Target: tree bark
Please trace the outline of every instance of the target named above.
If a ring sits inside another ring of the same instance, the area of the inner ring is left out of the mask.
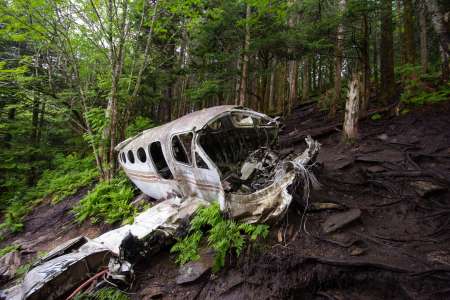
[[[303,77],[302,94],[302,98],[303,102],[306,102],[309,97],[310,85],[310,70],[309,65],[310,67],[309,58],[310,57],[305,57],[303,61]]]
[[[293,58],[293,49],[288,49],[288,52],[290,55],[288,63],[288,98],[286,110],[287,115],[290,115],[294,104],[297,100],[297,92],[298,70],[298,65],[297,61]],[[295,26],[297,19],[295,15],[291,13],[288,20],[288,28],[292,28]],[[292,6],[295,2],[295,0],[289,0],[289,5]]]
[[[424,3],[421,3],[419,9],[419,15],[420,37],[420,58],[421,62],[422,70],[424,73],[428,72],[428,51],[427,30],[426,9]]]
[[[392,12],[392,0],[382,0],[381,5],[382,5],[381,12],[381,30],[380,53],[380,65],[381,81],[380,85],[381,93],[381,97],[382,101],[386,104],[394,97],[395,93],[394,61],[393,44],[393,35]]]
[[[335,59],[335,65],[334,88],[334,96],[331,104],[330,111],[330,116],[332,117],[336,116],[337,106],[340,101],[341,85],[342,61],[343,51],[344,31],[344,27],[342,22],[338,25],[336,38]],[[345,8],[346,2],[345,0],[339,0],[339,6],[338,10],[341,15]]]
[[[349,90],[347,99],[346,104],[344,121],[343,128],[343,140],[347,142],[357,140],[358,134],[359,105],[360,85],[359,78],[361,77],[356,73],[354,73],[351,81],[349,85]]]
[[[239,105],[241,106],[245,106],[246,102],[247,85],[248,73],[249,55],[248,50],[249,52],[250,38],[250,26],[251,8],[249,4],[247,4],[246,9],[246,18],[245,33],[243,54],[242,71],[240,86],[239,99]]]
[[[414,43],[414,33],[413,28],[414,30],[413,15],[413,5],[412,0],[403,0],[404,18],[404,36],[405,58],[405,63],[414,65],[416,60],[415,50]]]
[[[363,14],[363,36],[364,36],[362,48],[362,56],[363,74],[362,87],[361,92],[362,92],[360,112],[360,117],[365,117],[367,114],[369,97],[370,87],[370,69],[369,46],[369,37],[368,22],[368,18],[367,14]]]
[[[275,56],[272,60],[271,65],[270,83],[269,88],[268,107],[268,112],[271,113],[274,111],[275,101],[275,80],[277,64],[277,60]]]
[[[442,71],[442,77],[443,81],[447,81],[449,78],[449,55],[450,57],[449,48],[449,39],[448,24],[445,22],[443,13],[440,10],[438,4],[436,0],[424,0],[434,29],[439,37],[440,50],[442,59],[442,65],[441,63]]]

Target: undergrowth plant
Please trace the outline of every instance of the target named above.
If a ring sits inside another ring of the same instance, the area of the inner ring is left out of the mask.
[[[84,293],[78,294],[75,298],[74,296],[74,300],[129,300],[130,298],[125,294],[119,290],[114,288],[103,288],[99,290],[90,294]]]
[[[9,245],[5,247],[0,249],[0,258],[7,254],[11,252],[13,252],[19,249],[19,246],[17,245]]]
[[[426,74],[422,72],[420,66],[405,65],[398,69],[398,72],[403,79],[404,85],[404,90],[401,96],[401,101],[407,105],[418,106],[424,105],[428,103],[435,103],[450,100],[450,82],[441,83],[439,74],[436,73]]]
[[[104,181],[97,184],[94,189],[89,192],[86,197],[81,200],[73,209],[77,222],[81,223],[82,222],[89,218],[92,223],[97,223],[103,220],[108,224],[112,224],[120,221],[123,223],[131,223],[138,210],[130,204],[130,200],[134,197],[134,189],[128,179],[121,177],[112,179],[111,181]]]
[[[54,205],[66,197],[73,195],[83,187],[90,185],[97,180],[98,174],[92,157],[88,156],[83,158],[73,154],[66,156],[59,155],[52,161],[53,169],[45,171],[40,178],[35,187],[29,189],[24,193],[18,193],[14,198],[10,200],[10,205],[4,210],[4,220],[0,227],[1,231],[7,230],[12,233],[20,232],[24,228],[23,220],[26,215],[37,205],[44,199],[50,199]]]
[[[206,238],[208,244],[215,252],[213,271],[217,271],[223,267],[225,263],[225,257],[230,251],[234,251],[238,257],[248,241],[256,241],[259,237],[266,238],[269,232],[269,227],[266,225],[258,225],[238,223],[233,220],[224,218],[221,213],[219,205],[216,201],[210,206],[198,209],[195,216],[191,221],[188,235],[184,238],[179,240],[171,249],[171,253],[177,253],[176,263],[184,264],[190,261],[194,261],[199,259],[199,247],[202,239]]]

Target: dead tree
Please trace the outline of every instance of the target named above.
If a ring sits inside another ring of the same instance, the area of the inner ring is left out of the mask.
[[[356,139],[358,134],[358,121],[359,117],[360,95],[360,82],[358,74],[354,73],[351,80],[349,84],[349,90],[345,110],[345,115],[343,129],[343,140],[347,142],[352,141]]]

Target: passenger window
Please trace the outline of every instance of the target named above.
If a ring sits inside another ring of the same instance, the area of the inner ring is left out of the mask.
[[[166,160],[162,151],[161,143],[158,141],[150,144],[149,149],[149,153],[158,172],[162,178],[167,179],[171,179],[174,177],[173,176],[169,168]]]
[[[193,134],[190,131],[189,133],[177,135],[172,138],[172,149],[175,160],[186,164],[191,164],[191,146]]]
[[[129,162],[133,164],[135,162],[134,155],[132,151],[133,150],[129,150],[127,156],[128,154],[128,160],[131,161]]]
[[[141,147],[139,148],[138,148],[137,152],[137,156],[140,161],[144,163],[145,161],[146,163],[146,155],[145,150]]]
[[[222,123],[221,119],[218,119],[208,125],[209,128],[213,130],[217,130],[222,128]]]
[[[196,151],[195,154],[196,165],[198,168],[209,169],[209,168],[206,163]]]

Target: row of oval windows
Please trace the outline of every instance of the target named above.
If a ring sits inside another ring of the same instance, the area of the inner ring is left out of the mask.
[[[135,158],[132,150],[129,150],[126,156],[124,152],[121,152],[120,157],[120,158],[123,163],[127,163],[127,158],[130,163],[135,163]],[[137,149],[136,153],[137,158],[143,163],[145,163],[147,159],[147,155],[145,151],[142,147],[141,147]]]

